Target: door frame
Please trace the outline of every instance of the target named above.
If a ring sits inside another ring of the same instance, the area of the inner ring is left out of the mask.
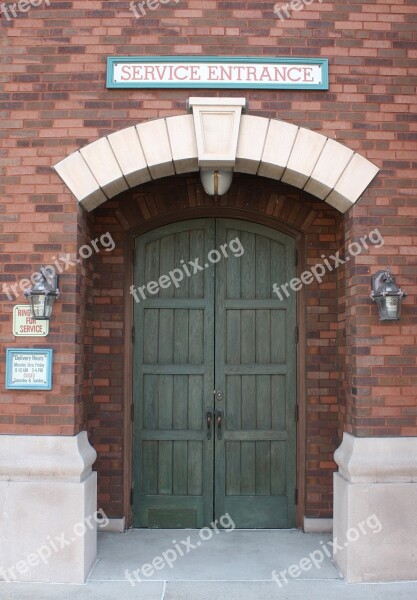
[[[213,206],[212,208],[203,207],[185,210],[156,217],[138,225],[126,232],[124,242],[124,347],[123,401],[124,425],[123,450],[123,505],[126,529],[131,528],[132,516],[131,495],[133,479],[133,439],[132,422],[133,392],[133,342],[131,334],[134,322],[133,307],[130,288],[134,283],[135,238],[147,232],[168,224],[193,219],[216,218],[226,218],[242,220],[260,224],[290,236],[295,240],[297,255],[296,273],[297,277],[305,271],[305,236],[303,232],[289,225],[264,214],[246,214],[240,209]],[[296,478],[298,494],[298,502],[296,506],[296,514],[297,528],[303,530],[304,526],[305,505],[306,417],[305,354],[306,332],[306,312],[304,287],[296,294],[296,317],[299,335],[296,351],[296,404],[298,418],[296,422]]]

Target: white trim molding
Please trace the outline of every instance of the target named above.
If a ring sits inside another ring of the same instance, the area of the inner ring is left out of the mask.
[[[90,444],[86,432],[82,432],[76,436],[60,436],[0,435],[0,481],[34,481],[44,480],[74,482],[83,482],[91,473],[93,464],[97,457],[97,453]]]
[[[100,533],[104,532],[117,533],[124,533],[126,529],[126,521],[125,516],[121,518],[108,518],[106,522],[102,524],[98,523],[98,532]]]
[[[307,533],[328,533],[326,534],[332,533],[333,529],[333,518],[314,518],[304,517],[304,532]]]
[[[337,540],[337,550],[334,554],[334,560],[343,575],[349,583],[417,580],[417,437],[358,438],[344,432],[342,444],[335,453],[335,459],[340,471],[334,474],[334,536]]]
[[[339,472],[349,483],[395,483],[399,482],[412,483],[417,483],[417,437],[390,437],[358,438],[348,433],[344,433],[342,443],[336,451],[334,457],[339,468]]]
[[[308,192],[344,213],[357,202],[379,171],[378,167],[362,156],[338,142],[319,133],[283,121],[241,114],[246,102],[243,98],[191,98],[188,103],[194,114],[157,119],[124,129],[97,140],[73,153],[54,165],[54,169],[81,205],[90,211],[123,191],[149,181],[176,174],[198,171],[201,166],[225,168],[278,180]]]

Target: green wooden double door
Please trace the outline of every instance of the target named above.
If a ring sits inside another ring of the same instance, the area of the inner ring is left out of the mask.
[[[134,386],[133,527],[200,528],[228,513],[238,528],[285,528],[295,526],[296,448],[295,400],[296,393],[295,300],[291,298],[280,301],[272,292],[273,282],[284,283],[294,276],[295,243],[290,237],[261,225],[229,219],[187,220],[160,228],[136,238],[135,285],[140,291],[135,302]]]

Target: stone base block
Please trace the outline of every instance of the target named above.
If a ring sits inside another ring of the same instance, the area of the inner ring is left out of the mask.
[[[415,440],[410,438],[408,443],[399,443],[387,437],[384,449],[377,453],[368,447],[374,440],[361,440],[347,434],[349,438],[341,444],[342,451],[335,456],[343,475],[339,472],[334,475],[334,526],[333,535],[338,546],[334,545],[334,561],[348,583],[417,580],[417,483],[413,474],[410,470],[410,455],[405,446],[415,444]],[[375,446],[383,447],[380,439],[375,441]],[[414,454],[415,467],[417,470],[417,458]],[[361,455],[362,449],[367,451]]]
[[[97,542],[97,474],[92,472],[91,465],[97,455],[88,443],[86,434],[82,433],[74,438],[23,436],[0,436],[0,581],[63,583],[83,584],[96,560]]]

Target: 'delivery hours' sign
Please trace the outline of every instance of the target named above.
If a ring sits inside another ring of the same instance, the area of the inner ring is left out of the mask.
[[[262,58],[224,57],[109,57],[107,63],[107,88],[199,88],[250,89],[328,89],[328,60],[319,58]]]
[[[53,349],[22,349],[8,348],[6,351],[6,389],[50,390],[52,387],[52,373]]]

